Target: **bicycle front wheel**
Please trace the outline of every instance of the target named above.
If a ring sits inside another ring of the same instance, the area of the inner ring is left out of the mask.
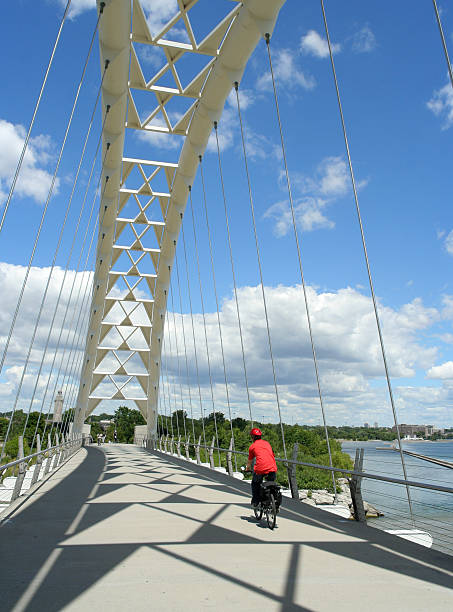
[[[275,500],[274,496],[271,492],[269,495],[269,500],[268,505],[266,509],[266,515],[268,527],[272,530],[273,530],[276,524],[276,513],[277,515]]]

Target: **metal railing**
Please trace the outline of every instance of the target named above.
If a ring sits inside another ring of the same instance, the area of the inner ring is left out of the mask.
[[[11,503],[17,499],[21,494],[27,470],[33,460],[36,459],[30,484],[30,488],[39,480],[41,469],[44,464],[44,469],[42,478],[58,467],[81,447],[83,441],[83,437],[78,437],[74,434],[68,434],[60,439],[58,433],[55,434],[55,444],[51,445],[51,438],[49,433],[47,448],[41,450],[41,441],[38,433],[36,441],[37,445],[37,452],[28,455],[24,455],[24,439],[22,435],[18,437],[18,458],[0,466],[0,475],[3,476],[8,469],[18,466],[18,471],[11,497],[7,503]]]
[[[357,449],[353,469],[339,468],[297,460],[298,446],[296,442],[293,447],[292,457],[287,459],[276,457],[276,462],[285,468],[288,480],[290,496],[299,501],[299,489],[297,479],[297,469],[310,468],[327,472],[347,479],[351,500],[350,508],[351,518],[388,531],[396,531],[400,533],[421,530],[429,532],[433,539],[433,547],[449,554],[453,554],[453,486],[444,486],[439,484],[395,477],[364,471],[363,467],[364,449]],[[172,436],[162,436],[157,440],[146,439],[144,445],[151,450],[157,450],[201,464],[207,465],[211,468],[223,471],[233,477],[233,455],[247,457],[249,453],[233,449],[233,439],[228,448],[215,446],[215,440],[209,445],[201,444],[201,435],[197,442],[182,441],[181,436],[176,439]],[[362,481],[379,482],[393,488],[378,497],[380,509],[385,510],[381,518],[370,521],[367,517],[366,507],[369,505],[362,499]],[[412,515],[402,510],[406,501],[403,491],[408,487],[431,494],[434,501],[429,502],[413,500],[415,509]],[[225,468],[220,465],[220,452],[226,455]],[[203,448],[206,461],[201,462],[201,452]],[[219,465],[215,466],[215,453],[219,456]],[[435,517],[433,509],[440,510]],[[425,509],[429,510],[427,517]]]

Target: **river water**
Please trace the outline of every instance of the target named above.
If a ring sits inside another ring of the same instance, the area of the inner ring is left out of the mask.
[[[433,538],[433,547],[453,555],[453,494],[437,492],[411,487],[410,490],[415,528],[429,532]],[[364,478],[362,482],[362,490],[363,498],[384,513],[384,517],[368,520],[368,523],[376,527],[386,529],[410,529],[414,527],[411,521],[406,486],[387,483]],[[358,442],[345,441],[341,448],[354,459],[356,448],[364,448],[364,471],[375,474],[404,479],[400,453],[388,448],[390,443],[378,441]],[[419,459],[404,455],[407,476],[409,480],[453,488],[453,469],[442,467]],[[453,464],[453,440],[433,442],[402,442],[403,449],[447,461]]]

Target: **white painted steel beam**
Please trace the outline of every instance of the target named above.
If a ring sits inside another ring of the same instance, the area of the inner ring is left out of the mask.
[[[171,272],[179,233],[188,197],[188,187],[193,183],[199,163],[199,156],[204,153],[214,122],[220,120],[226,99],[236,81],[240,81],[248,60],[261,37],[273,31],[278,14],[285,0],[246,0],[238,3],[200,43],[196,41],[190,26],[190,10],[199,0],[179,4],[179,12],[155,37],[151,35],[139,0],[133,0],[131,44],[129,40],[130,0],[113,0],[106,5],[100,27],[101,68],[107,58],[110,62],[103,88],[103,102],[112,106],[107,118],[104,144],[111,142],[104,174],[110,176],[100,208],[101,221],[91,317],[83,372],[77,406],[76,428],[80,429],[83,420],[104,399],[125,399],[136,402],[147,422],[149,435],[155,436],[157,424],[157,404],[163,334]],[[123,157],[124,135],[125,126],[130,129],[156,131],[170,138],[185,138],[177,164]],[[157,46],[165,55],[167,62],[150,81],[146,81],[133,42]],[[177,61],[188,52],[206,56],[206,65],[185,87],[181,84]],[[166,110],[166,104],[175,96],[194,99],[194,103],[173,126]],[[148,91],[157,104],[145,120],[141,121],[134,99],[133,89]],[[152,185],[153,178],[159,173],[164,173],[169,189],[168,193],[154,192]],[[190,44],[171,41],[172,27],[186,27]],[[147,248],[141,239],[149,231],[156,232],[159,248]],[[146,214],[150,206],[158,204],[162,213],[162,222],[151,221]],[[145,311],[148,322],[133,323],[128,307]],[[126,284],[126,295],[120,298],[107,295],[120,280]],[[128,363],[137,355],[147,372],[141,374],[128,369]],[[134,171],[138,171],[144,182],[135,188],[126,187],[126,180],[133,176]],[[148,300],[137,296],[136,291],[141,282],[147,284],[152,295]],[[134,347],[130,341],[138,329],[146,341],[146,347]],[[138,207],[136,217],[119,216],[123,208],[132,203]],[[133,244],[119,244],[120,235],[127,228],[133,232]],[[141,395],[125,395],[124,390],[134,377]],[[160,78],[171,73],[176,87],[163,87],[158,84]],[[113,270],[120,256],[131,265],[129,269]],[[150,256],[156,269],[150,273],[143,270],[142,264]],[[101,343],[113,332],[117,334],[117,343],[113,345]],[[119,324],[108,319],[114,308],[121,314]],[[110,369],[102,370],[100,364],[106,356],[111,356]],[[112,383],[110,392],[96,392],[106,381]],[[146,229],[141,233],[137,228],[141,223]],[[118,381],[114,376],[124,376],[126,381]],[[150,198],[144,205],[139,198]],[[135,277],[137,282],[131,284],[130,277]],[[127,69],[130,55],[130,75]]]

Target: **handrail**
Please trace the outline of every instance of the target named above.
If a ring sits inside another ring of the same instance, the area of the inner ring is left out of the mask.
[[[275,457],[275,460],[286,465],[296,465],[320,469],[331,472],[336,472],[361,478],[365,478],[419,488],[432,490],[447,493],[453,493],[453,488],[436,485],[403,479],[394,478],[360,471],[350,470],[343,468],[338,468],[317,464]],[[190,446],[221,451],[227,453],[231,453],[248,456],[247,452],[227,449],[223,448],[191,443]]]
[[[81,441],[83,440],[83,437],[75,438],[75,439],[63,442],[61,444],[53,446],[32,454],[23,457],[10,462],[6,464],[0,466],[0,471],[4,470],[19,464],[26,462],[30,459],[44,454],[67,445],[69,443]]]

